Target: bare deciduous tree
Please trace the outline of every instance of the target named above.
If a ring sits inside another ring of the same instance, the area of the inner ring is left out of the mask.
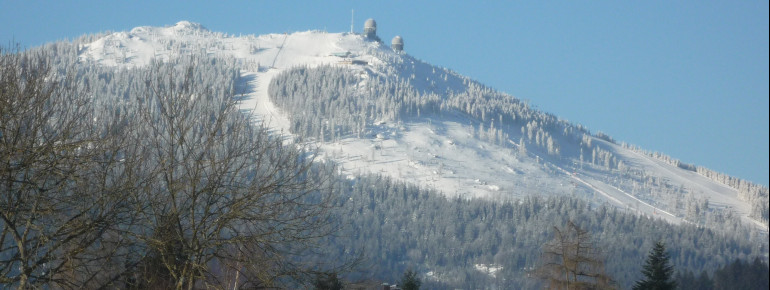
[[[147,149],[141,154],[147,159],[136,175],[145,174],[149,183],[132,198],[137,201],[135,211],[141,221],[136,235],[147,247],[145,260],[139,267],[161,268],[144,273],[164,273],[165,277],[147,276],[136,284],[140,286],[154,283],[179,289],[201,287],[233,287],[239,283],[255,286],[275,286],[285,277],[295,278],[306,273],[294,257],[311,247],[315,239],[329,234],[333,229],[328,212],[331,204],[329,175],[312,165],[313,155],[306,150],[294,148],[294,144],[284,145],[282,139],[270,135],[267,129],[253,125],[252,120],[239,111],[234,95],[217,93],[194,80],[197,76],[194,64],[181,70],[173,65],[156,65],[146,81],[147,89],[138,112],[139,118],[131,141]]]
[[[547,281],[549,289],[612,289],[612,281],[604,271],[604,263],[600,253],[591,240],[590,234],[570,221],[565,228],[561,229],[554,227],[554,238],[544,245],[539,266],[534,273],[539,277]]]
[[[72,75],[52,71],[46,54],[0,50],[0,283],[18,288],[37,287],[48,284],[74,288],[83,287],[102,278],[100,271],[109,264],[123,241],[115,227],[125,218],[130,218],[126,211],[124,194],[127,184],[117,177],[121,168],[118,155],[120,138],[110,134],[108,129],[93,124],[94,111],[86,92],[75,86]]]
[[[330,168],[314,165],[311,151],[272,135],[266,128],[254,125],[252,119],[239,111],[231,86],[209,86],[194,59],[187,67],[176,63],[157,64],[149,69],[140,70],[145,91],[119,94],[136,98],[119,104],[121,112],[113,114],[94,101],[106,102],[103,96],[93,96],[76,82],[73,69],[51,69],[48,55],[23,52],[6,53],[0,49],[0,284],[16,288],[52,287],[57,288],[203,288],[275,287],[287,282],[309,280],[318,265],[303,264],[301,257],[315,249],[318,239],[333,232],[331,188],[334,184]]]

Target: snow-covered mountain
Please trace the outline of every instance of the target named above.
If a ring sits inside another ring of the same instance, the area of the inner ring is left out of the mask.
[[[578,124],[569,123],[552,115],[532,109],[525,103],[511,96],[487,88],[478,82],[447,69],[430,65],[408,54],[408,38],[404,53],[396,51],[386,44],[358,34],[313,31],[279,34],[236,36],[209,31],[199,24],[183,21],[168,27],[137,27],[128,32],[111,33],[80,48],[79,59],[81,63],[124,68],[146,66],[154,59],[167,60],[178,55],[194,55],[221,58],[240,67],[245,97],[241,103],[243,111],[293,140],[313,143],[324,159],[336,162],[343,173],[353,178],[362,173],[377,173],[438,190],[451,197],[482,198],[508,200],[533,195],[578,195],[598,204],[610,204],[627,211],[663,219],[675,224],[686,222],[708,224],[713,221],[735,218],[767,235],[768,189],[703,168],[683,163],[662,154],[648,152],[634,146],[617,142],[607,135],[591,133]],[[357,105],[347,109],[358,110],[362,116],[352,130],[337,129],[339,123],[349,122],[330,112],[321,113],[320,135],[303,133],[296,129],[301,122],[291,108],[274,101],[283,94],[302,94],[316,86],[318,92],[329,93],[318,85],[301,79],[333,71],[350,79],[340,97],[359,97]],[[370,113],[365,110],[378,107],[372,94],[383,87],[407,90],[403,95],[434,106],[435,110],[426,111],[424,105],[415,105],[416,111],[403,108]]]

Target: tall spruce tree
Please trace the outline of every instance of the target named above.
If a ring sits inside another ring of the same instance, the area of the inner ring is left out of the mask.
[[[410,268],[404,273],[400,282],[403,290],[419,290],[422,283],[421,282],[416,271]]]
[[[644,266],[642,272],[644,275],[644,279],[637,281],[633,288],[634,290],[649,289],[661,290],[666,289],[676,289],[677,284],[674,278],[674,272],[673,267],[669,263],[669,257],[666,252],[665,247],[662,241],[658,241],[652,249]]]

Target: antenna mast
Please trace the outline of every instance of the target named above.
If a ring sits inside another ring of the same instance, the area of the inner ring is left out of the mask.
[[[354,9],[352,9],[351,12],[351,22],[350,33],[353,34],[354,32]]]

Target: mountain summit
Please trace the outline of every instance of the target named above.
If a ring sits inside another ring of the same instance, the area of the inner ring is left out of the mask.
[[[371,173],[380,174],[438,190],[450,197],[512,200],[528,196],[571,195],[582,197],[596,204],[609,204],[626,211],[671,222],[704,224],[715,217],[736,217],[767,234],[768,218],[768,188],[764,187],[617,141],[605,134],[591,132],[582,126],[534,109],[527,103],[447,69],[428,64],[369,35],[312,31],[254,36],[235,36],[209,31],[199,24],[182,21],[171,27],[139,27],[129,31],[106,35],[84,46],[79,55],[80,63],[129,68],[149,65],[153,60],[168,60],[180,55],[192,55],[228,61],[239,67],[244,97],[240,108],[265,124],[298,142],[309,142],[319,149],[324,159],[337,163],[341,171],[354,180],[358,174]]]

